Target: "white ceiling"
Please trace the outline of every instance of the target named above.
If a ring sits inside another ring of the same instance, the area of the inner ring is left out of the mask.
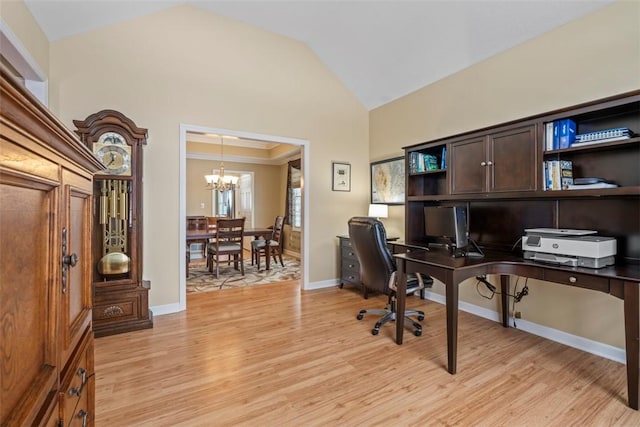
[[[186,4],[263,28],[304,42],[313,50],[324,64],[360,99],[367,109],[373,109],[528,40],[606,5],[614,0],[385,0],[320,1],[306,0],[219,1],[207,0],[179,1],[157,0],[24,0],[49,39],[53,41],[177,5]]]

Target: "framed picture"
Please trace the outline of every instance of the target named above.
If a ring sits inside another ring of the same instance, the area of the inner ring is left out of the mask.
[[[371,203],[374,204],[400,205],[405,203],[405,157],[398,157],[381,161],[371,163]]]
[[[351,191],[351,165],[348,163],[332,162],[332,191],[344,191],[348,192]]]

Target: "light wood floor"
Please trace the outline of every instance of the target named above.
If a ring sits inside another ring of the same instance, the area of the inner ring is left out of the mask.
[[[405,425],[560,426],[640,426],[640,413],[627,407],[625,366],[462,312],[460,312],[458,374],[451,376],[446,370],[445,306],[411,297],[407,306],[423,308],[427,313],[421,338],[406,332],[402,347],[393,342],[394,324],[385,325],[379,336],[369,334],[375,319],[355,320],[358,309],[385,306],[383,295],[364,300],[356,290],[335,288],[301,292],[297,283],[285,283],[189,295],[186,312],[155,317],[153,329],[96,339],[95,351],[96,371],[96,426],[336,426]]]

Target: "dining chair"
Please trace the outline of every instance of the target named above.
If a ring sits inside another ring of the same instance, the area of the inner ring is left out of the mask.
[[[207,230],[207,217],[203,216],[186,216],[186,230]],[[207,239],[193,241],[186,247],[186,276],[189,277],[189,267],[191,259],[191,247],[190,249],[191,244],[202,244],[202,256],[206,258],[207,244]]]
[[[214,216],[209,216],[211,217],[206,217],[207,221],[206,227],[207,231],[211,232],[216,230],[217,218]],[[208,249],[209,245],[214,243],[215,242],[215,238],[209,238],[206,243],[205,251],[204,252],[206,258],[207,256],[207,269],[209,266],[207,253],[208,255]]]
[[[217,219],[216,224],[216,240],[208,245],[207,254],[207,263],[209,267],[209,271],[213,273],[214,261],[215,263],[215,277],[219,278],[219,265],[222,259],[229,262],[233,256],[234,267],[237,271],[239,269],[244,276],[243,252],[244,231],[245,217],[233,219]]]
[[[267,245],[275,263],[277,263],[277,256],[281,264],[284,268],[283,257],[282,259],[283,245],[282,232],[284,224],[284,216],[276,216],[276,217],[271,236],[265,236],[265,239],[256,239],[251,242],[251,246],[252,266],[255,259],[259,270],[260,266],[260,259],[263,252],[267,257]]]

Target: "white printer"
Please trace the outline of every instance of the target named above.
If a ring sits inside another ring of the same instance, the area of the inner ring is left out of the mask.
[[[617,250],[615,238],[609,237],[596,236],[597,231],[591,230],[544,228],[536,228],[532,229],[525,229],[525,234],[522,239],[522,247],[525,259],[577,267],[600,268],[614,264]]]

